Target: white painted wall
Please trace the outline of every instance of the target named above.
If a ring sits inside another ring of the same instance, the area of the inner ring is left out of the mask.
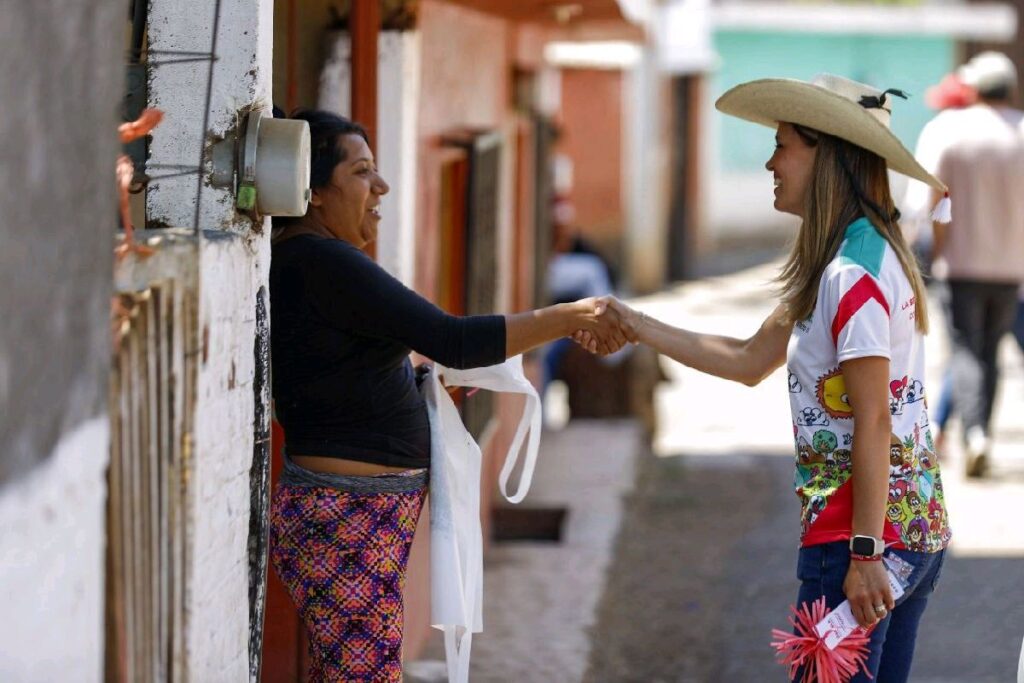
[[[200,366],[197,386],[191,496],[189,503],[190,550],[188,572],[191,589],[187,605],[186,655],[190,681],[242,681],[248,679],[248,571],[247,542],[249,531],[250,484],[249,473],[253,456],[255,298],[261,282],[265,282],[270,258],[268,240],[252,242],[227,232],[221,239],[205,239],[201,248],[199,268],[200,286],[199,317],[205,362]]]
[[[270,260],[268,219],[255,223],[235,212],[233,192],[206,186],[203,191],[199,228],[210,232],[201,237],[199,252],[199,349],[203,357],[198,376],[189,480],[189,523],[186,613],[186,679],[196,683],[249,680],[249,630],[247,542],[249,530],[250,485],[249,472],[253,459],[255,303],[256,292],[267,285]],[[269,107],[272,80],[273,0],[222,0],[208,136],[201,131],[208,63],[164,65],[152,70],[150,105],[164,109],[166,119],[155,131],[150,155],[154,163],[197,165],[203,138],[216,139],[235,124],[241,110]],[[214,5],[207,0],[155,0],[151,2],[149,44],[153,50],[209,51]],[[175,226],[192,226],[196,192],[196,176],[164,181],[147,193],[148,220]]]
[[[378,36],[378,107],[376,163],[391,188],[382,205],[383,212],[378,234],[377,257],[379,263],[394,276],[409,286],[414,282],[416,227],[419,222],[416,214],[417,124],[420,90],[420,34],[416,31],[385,31]],[[318,106],[347,117],[351,116],[351,101],[350,40],[347,33],[338,33],[329,41],[330,51],[321,74]]]
[[[106,415],[87,421],[67,433],[44,463],[0,490],[0,602],[3,616],[0,621],[0,680],[22,683],[62,681],[101,681],[103,676],[104,578],[106,499],[106,468],[109,458],[109,423]]]
[[[161,109],[165,114],[163,122],[154,130],[150,148],[150,164],[177,164],[198,168],[203,144],[223,137],[224,132],[236,126],[239,111],[257,104],[269,114],[273,37],[273,0],[222,0],[208,134],[203,133],[202,126],[209,65],[206,61],[166,64],[158,63],[173,57],[157,55],[150,82],[149,105]],[[151,50],[209,52],[214,20],[214,4],[208,0],[151,0],[149,15],[149,46]],[[190,175],[161,181],[147,189],[147,221],[153,226],[192,227],[197,193],[197,176]],[[200,227],[204,229],[229,228],[247,232],[251,221],[235,213],[233,193],[228,189],[203,188]]]

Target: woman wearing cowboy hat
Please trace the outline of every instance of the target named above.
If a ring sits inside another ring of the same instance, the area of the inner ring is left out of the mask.
[[[798,604],[825,597],[830,609],[849,598],[855,618],[863,627],[873,627],[867,668],[875,680],[890,683],[908,680],[918,623],[937,580],[950,534],[924,398],[924,336],[928,326],[925,288],[911,252],[902,236],[887,174],[890,169],[918,179],[945,193],[943,184],[924,170],[889,129],[891,97],[902,92],[884,91],[831,75],[822,75],[810,82],[769,78],[740,85],[725,93],[715,105],[723,112],[777,129],[775,151],[765,166],[775,177],[775,208],[803,219],[793,249],[778,276],[781,302],[753,337],[742,340],[677,329],[611,300],[626,320],[629,336],[694,369],[753,386],[786,362],[797,454],[795,485],[802,509],[798,577],[801,581]],[[891,563],[903,567],[905,591],[895,600],[885,569]],[[590,342],[585,333],[577,341]]]

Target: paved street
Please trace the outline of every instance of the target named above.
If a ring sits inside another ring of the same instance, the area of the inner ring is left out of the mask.
[[[710,378],[665,360],[672,381],[658,392],[659,431],[652,450],[634,458],[637,435],[625,422],[579,421],[545,436],[534,488],[524,506],[566,505],[569,523],[562,543],[511,543],[495,545],[486,566],[485,631],[473,641],[473,683],[755,683],[786,680],[769,646],[771,628],[785,626],[788,607],[794,599],[798,503],[792,491],[792,447],[785,372],[780,371],[755,388]],[[1020,507],[1024,500],[1024,369],[1018,349],[1008,340],[1003,357],[1005,373],[992,478],[965,482],[956,443],[942,463],[955,540],[937,592],[924,618],[912,680],[916,683],[1013,683],[1024,629],[1024,529]],[[705,331],[741,336],[751,335],[771,309],[770,280],[778,266],[768,264],[728,276],[701,280],[637,302],[644,310],[671,323]],[[929,336],[929,385],[934,395],[946,355],[939,311],[933,309],[935,334]],[[409,679],[419,682],[444,680],[442,664],[432,675]],[[443,659],[440,643],[435,642],[426,659]]]
[[[673,380],[659,395],[660,430],[653,455],[641,464],[635,491],[627,506],[612,567],[605,587],[586,680],[596,682],[644,681],[745,682],[785,680],[768,647],[771,627],[784,626],[787,607],[795,597],[796,500],[791,490],[791,435],[783,370],[753,389],[704,376],[673,363],[666,363]],[[997,418],[998,430],[992,478],[979,482],[963,480],[961,454],[953,447],[942,462],[955,538],[938,590],[924,618],[912,680],[924,683],[976,683],[1014,680],[1024,626],[1024,529],[1020,507],[1024,499],[1024,378],[1019,350],[1008,339],[1002,358],[1006,379]],[[778,266],[770,265],[725,277],[700,281],[639,302],[645,311],[674,324],[739,336],[751,335],[771,309],[770,279]],[[930,387],[937,387],[946,352],[938,313],[933,306],[935,334],[929,336]]]

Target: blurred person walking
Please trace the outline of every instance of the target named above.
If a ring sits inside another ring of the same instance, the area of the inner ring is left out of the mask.
[[[1024,278],[1024,112],[1008,106],[1017,88],[1017,72],[1011,60],[1001,53],[987,52],[977,55],[959,70],[960,79],[979,94],[977,104],[958,110],[947,110],[938,117],[944,139],[935,163],[935,175],[946,183],[954,200],[950,225],[934,225],[933,261],[942,260],[949,287],[953,351],[952,355],[953,407],[962,420],[967,476],[984,476],[989,466],[992,412],[999,379],[997,352],[1001,338],[1012,329],[1018,311],[1018,290]]]
[[[903,218],[901,222],[906,240],[912,247],[925,273],[926,280],[943,307],[947,333],[952,338],[949,309],[949,292],[940,261],[938,274],[933,270],[934,234],[931,217],[932,189],[923,182],[912,179],[908,182],[901,207]],[[946,130],[957,123],[941,113],[947,110],[964,108],[977,103],[977,92],[961,80],[958,70],[948,74],[937,84],[928,88],[925,94],[926,105],[940,113],[925,125],[919,136],[914,156],[926,171],[934,173],[946,143],[953,131]],[[953,392],[952,367],[947,365],[937,399],[933,404],[932,425],[936,452],[942,455],[949,420],[952,414]]]
[[[939,465],[934,456],[925,397],[924,335],[929,327],[924,283],[900,228],[887,174],[888,169],[919,179],[944,193],[945,185],[921,167],[890,130],[891,96],[906,96],[899,90],[882,90],[825,73],[810,82],[770,78],[739,85],[724,94],[715,105],[722,112],[777,129],[775,151],[765,166],[775,179],[775,209],[802,218],[794,246],[780,274],[781,303],[750,339],[736,339],[671,327],[612,299],[611,306],[622,314],[629,337],[699,371],[754,386],[786,363],[796,457],[795,488],[801,504],[801,543],[797,566],[800,605],[824,598],[830,610],[848,599],[858,624],[871,630],[867,666],[851,682],[903,683],[909,678],[919,622],[937,584],[950,534]],[[903,596],[895,600],[885,568],[891,562],[908,569]],[[576,338],[589,346],[588,332]]]

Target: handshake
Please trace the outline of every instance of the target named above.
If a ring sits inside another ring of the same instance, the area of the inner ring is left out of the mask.
[[[575,302],[578,307],[580,326],[571,336],[574,341],[590,352],[600,355],[606,355],[619,351],[626,343],[638,343],[641,328],[646,321],[646,315],[637,311],[612,296],[594,297]]]

